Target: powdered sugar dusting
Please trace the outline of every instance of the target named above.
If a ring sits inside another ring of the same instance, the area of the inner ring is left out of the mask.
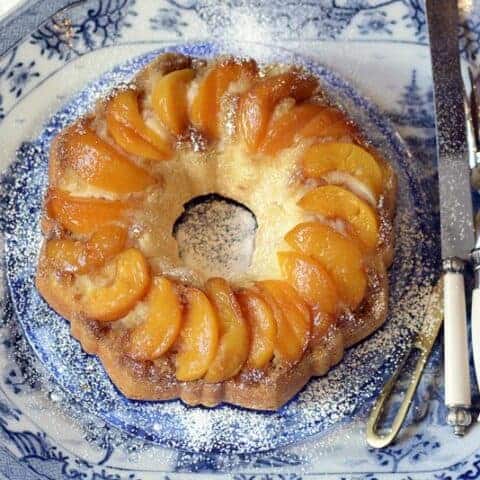
[[[126,80],[155,54],[150,54],[120,67],[87,88],[51,119],[35,142],[23,146],[4,180],[1,194],[7,245],[7,273],[17,314],[36,353],[49,372],[45,379],[40,368],[32,363],[32,378],[43,380],[60,407],[75,410],[75,421],[85,426],[85,433],[92,432],[92,414],[98,415],[106,422],[119,428],[115,434],[120,443],[123,435],[120,430],[144,440],[133,441],[132,453],[146,448],[145,440],[197,452],[243,452],[267,450],[325,432],[354,417],[376,394],[410,343],[412,336],[421,322],[431,284],[436,275],[438,249],[434,244],[435,225],[431,210],[416,181],[410,174],[415,168],[402,145],[374,110],[347,85],[321,68],[307,63],[307,67],[317,72],[324,80],[326,88],[370,135],[372,141],[393,164],[399,176],[399,199],[395,237],[397,242],[395,261],[390,273],[391,297],[388,323],[368,340],[346,352],[344,360],[325,377],[313,380],[291,401],[278,412],[264,413],[224,405],[213,409],[187,407],[178,401],[164,402],[138,402],[125,399],[110,382],[98,360],[85,354],[70,334],[68,324],[51,310],[40,298],[34,287],[34,276],[40,239],[39,220],[43,193],[46,183],[48,148],[52,137],[69,122],[87,111],[95,101],[113,85]],[[261,60],[301,63],[306,61],[284,52],[263,50],[257,54]],[[202,45],[180,48],[183,53],[212,57],[218,53],[218,48]]]

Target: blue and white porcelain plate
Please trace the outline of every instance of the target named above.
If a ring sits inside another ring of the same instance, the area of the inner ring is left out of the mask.
[[[288,2],[161,0],[154,2],[124,0],[91,0],[57,15],[0,58],[0,199],[0,225],[5,243],[2,294],[3,307],[0,358],[0,475],[14,479],[158,479],[191,478],[194,471],[208,478],[260,479],[343,478],[439,479],[480,477],[480,429],[475,425],[464,440],[454,439],[444,419],[440,342],[430,360],[404,430],[395,445],[381,450],[368,449],[364,440],[364,422],[374,396],[390,372],[419,324],[430,285],[438,276],[438,225],[431,83],[423,4],[420,0],[327,0]],[[95,358],[85,355],[68,334],[68,325],[42,302],[31,284],[39,240],[38,215],[45,186],[48,144],[54,134],[115,82],[129,76],[157,50],[172,49],[207,57],[220,52],[242,53],[266,61],[303,63],[321,77],[329,92],[345,105],[369,136],[390,159],[399,173],[401,194],[397,224],[397,256],[391,273],[392,301],[388,324],[371,338],[348,352],[344,361],[325,378],[315,380],[278,413],[251,412],[226,406],[212,410],[185,407],[179,402],[151,403],[127,401],[109,382]],[[467,1],[459,33],[465,59],[475,62],[480,40],[476,31],[480,10]],[[32,17],[27,5],[15,21],[27,24]],[[44,0],[46,10],[59,1]]]
[[[172,48],[188,55],[210,57],[225,53],[245,55],[254,49],[258,62],[302,64],[321,78],[325,88],[337,103],[343,104],[371,140],[391,162],[398,174],[400,194],[397,209],[397,232],[396,259],[390,271],[391,286],[391,304],[388,323],[383,329],[366,342],[348,352],[343,362],[325,378],[312,380],[304,390],[278,412],[257,412],[224,405],[213,409],[187,407],[180,402],[142,402],[128,400],[111,384],[100,363],[83,352],[78,343],[70,336],[68,323],[48,307],[36,291],[34,278],[41,237],[39,225],[45,186],[48,182],[48,155],[51,139],[67,124],[93,106],[95,99],[116,83],[128,81],[131,76],[160,52],[148,53],[117,67],[84,89],[51,117],[37,138],[29,143],[28,148],[20,149],[6,176],[15,180],[15,186],[9,189],[9,208],[7,212],[6,253],[7,277],[14,309],[35,352],[60,385],[70,392],[77,402],[111,424],[134,435],[165,446],[198,452],[256,452],[296,443],[354,418],[377,392],[408,345],[420,319],[425,296],[434,273],[437,253],[431,239],[438,233],[432,228],[433,212],[421,194],[421,187],[414,175],[413,160],[386,119],[352,88],[329,71],[304,57],[286,50],[247,42],[241,46],[200,43]]]

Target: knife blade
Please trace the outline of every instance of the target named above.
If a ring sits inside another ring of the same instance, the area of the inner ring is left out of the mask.
[[[434,97],[440,205],[441,239],[442,262],[444,274],[444,312],[445,402],[448,408],[447,422],[453,426],[455,435],[463,435],[471,421],[469,409],[471,404],[464,279],[465,262],[474,246],[473,212],[470,183],[470,175],[464,97],[464,87],[461,74],[457,31],[458,25],[457,0],[426,0],[426,6],[431,55]]]
[[[442,258],[458,257],[465,260],[469,255],[474,245],[473,213],[470,186],[470,178],[464,98],[464,88],[461,74],[457,36],[458,14],[455,0],[427,0],[427,10],[432,66],[437,136],[437,146],[440,199]]]

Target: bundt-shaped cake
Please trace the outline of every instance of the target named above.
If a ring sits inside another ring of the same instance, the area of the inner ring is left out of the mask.
[[[223,58],[208,61],[175,54],[162,54],[146,67],[127,85],[121,85],[96,104],[95,111],[63,129],[52,142],[42,228],[45,238],[40,254],[36,282],[41,294],[53,309],[70,321],[72,334],[88,353],[97,354],[113,382],[129,398],[148,400],[182,399],[185,403],[211,406],[224,402],[257,409],[276,409],[292,397],[313,376],[324,374],[343,357],[343,350],[374,332],[386,318],[388,295],[386,269],[392,261],[396,177],[390,165],[365,141],[357,127],[330,101],[315,77],[300,68],[275,65],[258,66],[254,60]],[[174,226],[190,200],[214,193],[243,205],[254,213],[257,225],[251,257],[244,268],[221,272],[181,254]]]

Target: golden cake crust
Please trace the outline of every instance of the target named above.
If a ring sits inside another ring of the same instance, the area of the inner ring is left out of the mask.
[[[119,333],[112,330],[110,324],[102,325],[79,314],[75,309],[71,298],[60,287],[61,283],[55,280],[50,267],[41,261],[36,278],[37,287],[51,307],[61,315],[70,320],[72,336],[79,340],[85,352],[98,356],[111,379],[123,394],[129,398],[141,400],[169,400],[178,398],[190,405],[214,406],[222,402],[230,403],[247,408],[265,410],[276,410],[304,386],[311,377],[324,375],[333,366],[341,361],[345,349],[367,337],[382,325],[387,315],[388,297],[388,278],[383,262],[376,260],[369,266],[369,292],[359,312],[341,319],[337,326],[331,326],[328,333],[312,342],[302,360],[293,366],[286,364],[271,365],[268,370],[245,374],[219,384],[212,384],[199,380],[192,382],[180,382],[176,380],[174,365],[171,358],[165,358],[160,362],[137,362],[125,353],[124,347],[128,342],[125,331]]]
[[[364,261],[368,284],[363,301],[353,312],[346,308],[325,331],[325,314],[317,311],[313,315],[309,344],[301,359],[293,364],[275,357],[264,369],[243,369],[236,376],[218,383],[209,383],[202,379],[191,381],[178,381],[175,374],[175,348],[155,360],[139,361],[129,356],[130,330],[121,326],[121,322],[103,322],[88,317],[79,305],[79,294],[74,285],[74,272],[60,271],[48,260],[45,244],[40,252],[36,281],[37,288],[51,307],[70,322],[72,336],[78,340],[86,352],[97,355],[114,383],[127,398],[143,400],[167,400],[179,398],[188,404],[212,406],[225,402],[252,409],[275,410],[287,401],[306,384],[311,377],[326,374],[330,368],[341,360],[345,349],[364,339],[381,326],[387,316],[388,298],[388,279],[386,271],[393,259],[394,238],[393,223],[397,185],[394,170],[379,154],[368,148],[382,169],[384,176],[384,187],[377,211],[379,222],[379,239],[375,252],[365,253]],[[206,62],[174,54],[166,54],[156,59],[136,76],[133,83],[140,93],[150,89],[154,79],[177,70],[194,67],[202,68]],[[64,188],[70,167],[65,151],[65,139],[62,132],[52,142],[49,169],[50,187]],[[74,238],[46,207],[42,220],[42,230],[46,239]],[[77,121],[78,129],[94,121],[98,128],[104,121],[105,103],[100,101],[94,114]],[[166,172],[153,166],[152,177],[156,185],[164,185]],[[355,128],[352,138],[352,142],[366,146],[360,134]],[[164,274],[154,261],[149,264],[153,275]],[[309,179],[301,188],[325,184],[324,180],[313,181]],[[51,188],[46,198],[47,207],[54,193]],[[147,168],[154,163],[140,161],[140,165]],[[191,197],[203,191],[192,188]],[[106,139],[114,149],[119,149],[113,141]],[[141,198],[141,194],[131,196]]]

